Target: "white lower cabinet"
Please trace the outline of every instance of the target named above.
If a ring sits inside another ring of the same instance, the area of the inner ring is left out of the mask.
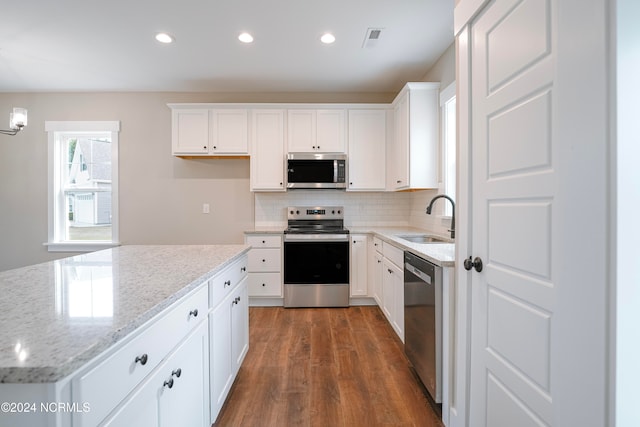
[[[376,302],[381,308],[383,304],[382,285],[383,269],[382,241],[377,237],[373,237],[371,240],[369,271],[369,276],[371,279],[371,287],[370,291]]]
[[[350,259],[350,293],[351,297],[364,297],[369,296],[367,270],[367,244],[368,236],[365,234],[352,234],[350,237],[351,244]]]
[[[175,426],[179,425],[200,426],[209,425],[209,412],[208,407],[209,393],[207,381],[209,366],[208,324],[205,320],[193,332],[132,394],[132,396],[103,424],[110,427],[147,426]]]
[[[220,411],[242,362],[248,350],[248,340],[249,336],[248,323],[248,302],[247,281],[245,277],[238,285],[212,312],[209,317],[209,322],[211,331],[210,350],[210,363],[211,415],[210,424],[214,423]]]
[[[404,342],[404,269],[403,265],[404,253],[402,250],[386,242],[383,242],[382,266],[381,279],[382,289],[381,308],[387,319],[400,339]]]
[[[252,247],[248,254],[248,267],[249,277],[248,292],[250,297],[261,298],[281,298],[283,294],[282,273],[282,234],[252,234],[245,236],[245,242]]]

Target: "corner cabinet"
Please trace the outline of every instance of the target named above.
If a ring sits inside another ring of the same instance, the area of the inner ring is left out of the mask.
[[[172,111],[172,154],[176,156],[192,156],[196,157],[213,156],[245,156],[249,155],[248,132],[248,110],[236,108],[196,108],[197,104],[193,106],[178,104],[168,104]]]
[[[349,180],[348,191],[384,191],[386,187],[386,177],[385,173],[386,155],[387,110],[374,109],[348,110],[348,126]]]
[[[439,89],[440,83],[417,82],[419,83],[407,83],[392,103],[394,113],[394,137],[390,142],[388,151],[392,157],[389,163],[389,188],[397,191],[417,189],[438,188],[438,181]]]
[[[288,127],[287,125],[288,152],[320,152],[343,153],[346,151],[345,136],[345,121],[346,114],[344,109],[290,109],[288,112]]]
[[[285,180],[285,110],[279,109],[256,109],[251,111],[251,146],[250,171],[251,191],[286,191]]]

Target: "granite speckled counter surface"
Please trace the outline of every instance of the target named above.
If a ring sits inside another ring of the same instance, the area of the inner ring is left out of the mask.
[[[455,243],[413,243],[398,237],[400,235],[406,235],[435,234],[422,229],[411,227],[352,226],[351,226],[346,226],[352,234],[372,234],[404,250],[407,250],[437,265],[444,267],[455,267]],[[285,226],[273,226],[271,227],[257,227],[252,230],[246,230],[244,234],[282,234]],[[447,236],[438,236],[447,239]]]
[[[407,250],[437,265],[444,267],[455,267],[455,243],[412,243],[397,236],[404,235],[420,235],[424,234],[437,235],[422,229],[407,227],[368,227],[358,226],[356,227],[348,227],[351,233],[370,233],[404,250]],[[438,236],[448,240],[448,236]]]
[[[139,327],[248,251],[249,245],[170,245],[166,246],[124,246],[7,271],[0,273],[0,383],[33,383],[54,382],[70,374]]]

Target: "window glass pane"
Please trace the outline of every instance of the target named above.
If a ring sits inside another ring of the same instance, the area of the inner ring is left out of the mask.
[[[63,165],[62,187],[60,191],[64,193],[65,207],[66,211],[60,221],[63,230],[64,240],[71,241],[109,241],[113,238],[111,224],[112,220],[111,165],[111,142],[109,134],[83,135],[66,134],[61,140],[62,146],[60,151]]]

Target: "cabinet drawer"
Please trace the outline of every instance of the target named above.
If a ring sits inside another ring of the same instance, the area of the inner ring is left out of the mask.
[[[218,305],[226,296],[247,274],[247,258],[244,256],[236,261],[209,280],[210,288],[210,307],[212,308]]]
[[[113,354],[73,381],[72,387],[74,398],[80,402],[90,402],[92,411],[79,415],[74,421],[74,426],[95,426],[125,398],[127,394],[137,386],[201,320],[206,319],[208,311],[208,286],[202,287],[159,318],[151,319],[148,327],[118,349]]]
[[[383,242],[383,253],[384,257],[388,259],[398,266],[399,268],[404,269],[404,251],[386,242]]]
[[[380,253],[384,252],[383,251],[383,242],[380,238],[376,237],[373,237],[373,245],[376,251]]]
[[[246,238],[246,243],[254,248],[280,248],[282,244],[281,242],[282,240],[280,235],[261,235],[259,236],[255,235],[251,235]]]
[[[282,284],[281,273],[249,273],[249,295],[257,297],[282,297]]]
[[[248,262],[249,271],[254,272],[279,272],[281,269],[281,253],[280,249],[253,249],[249,251]]]

